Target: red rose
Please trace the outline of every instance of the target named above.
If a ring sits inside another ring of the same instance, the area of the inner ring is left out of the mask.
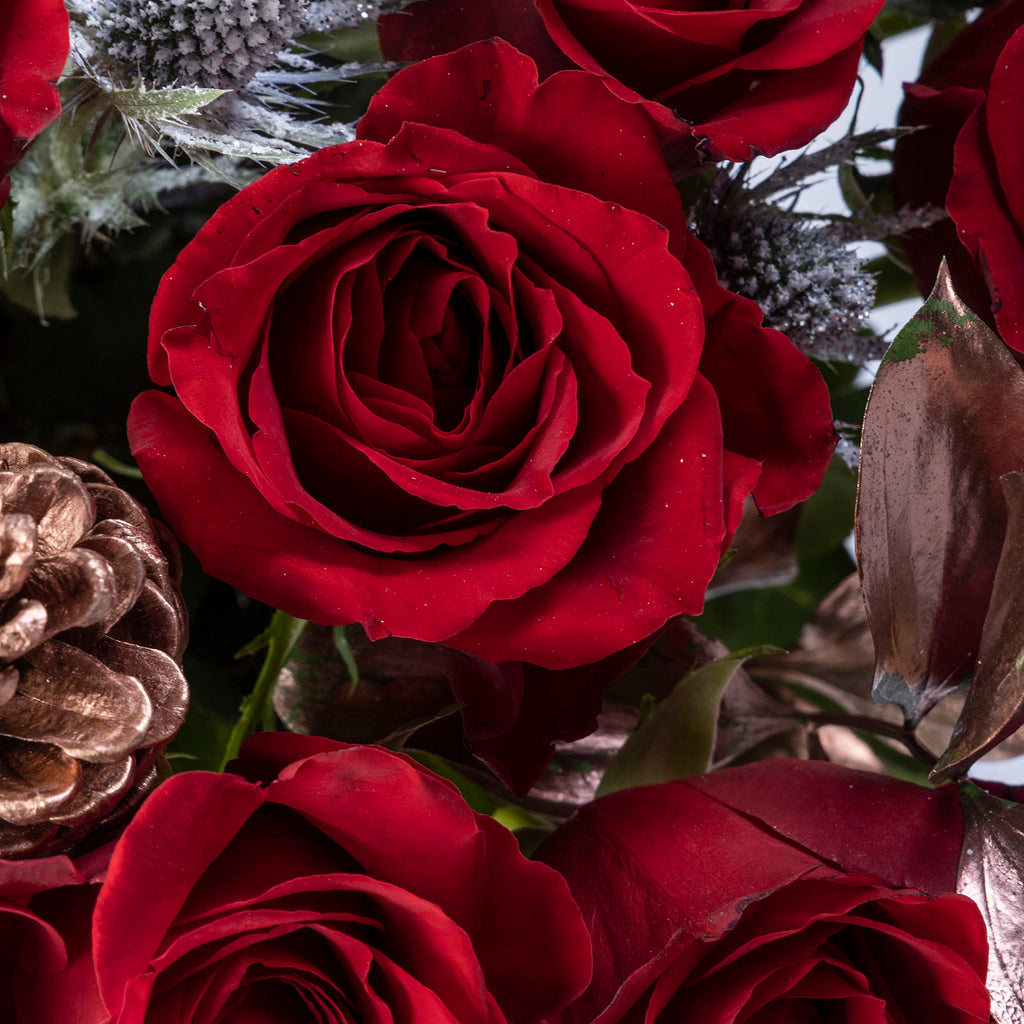
[[[53,1003],[58,974],[65,980],[69,977],[69,960],[73,959],[77,938],[84,926],[87,933],[90,908],[98,887],[83,884],[97,858],[90,856],[77,868],[66,855],[20,861],[0,861],[0,959],[4,965],[0,977],[0,1021],[28,1024],[89,1024],[100,1019],[89,1013],[91,977],[91,966],[87,965],[82,1003],[83,1017],[70,1012],[72,1003]]]
[[[118,842],[92,918],[97,983],[112,1024],[226,1024],[242,1021],[357,1020],[417,1024],[458,1020],[462,1024],[530,1024],[558,1011],[584,987],[590,975],[588,934],[561,878],[549,868],[525,860],[510,832],[489,818],[473,814],[453,787],[401,754],[284,733],[265,733],[250,740],[233,775],[190,771],[169,779],[149,798]]]
[[[563,65],[566,59],[587,70],[610,76],[612,89],[631,102],[650,100],[647,106],[668,138],[685,134],[703,138],[714,157],[745,161],[760,153],[770,155],[807,144],[841,114],[854,85],[865,34],[882,5],[882,0],[793,0],[768,4],[614,0],[425,0],[379,22],[383,52],[392,59],[414,60],[481,38],[499,34],[537,58],[548,71]]]
[[[807,497],[819,481],[834,443],[827,393],[814,367],[779,333],[761,328],[758,307],[721,289],[706,250],[688,232],[683,211],[643,111],[615,99],[596,76],[569,71],[537,86],[533,65],[506,45],[482,44],[405,70],[376,95],[360,125],[360,140],[271,172],[224,205],[183,252],[160,284],[151,315],[150,375],[177,395],[149,391],[136,400],[128,422],[132,449],[168,520],[209,572],[292,614],[328,624],[361,620],[371,640],[390,634],[446,643],[496,662],[525,660],[551,669],[590,664],[647,636],[675,614],[695,611],[749,490],[767,514]]]
[[[944,205],[952,220],[906,235],[905,246],[922,293],[930,293],[942,257],[947,256],[958,295],[997,329],[1008,346],[1024,352],[1024,300],[1018,284],[1024,272],[1024,196],[1019,183],[1024,172],[1024,150],[1019,131],[1019,104],[1024,86],[1024,1],[1011,0],[990,6],[924,69],[918,83],[906,85],[900,123],[927,127],[898,142],[894,160],[894,194],[899,206]]]
[[[27,142],[55,118],[60,110],[59,96],[53,84],[62,72],[69,54],[69,18],[62,0],[6,0],[0,7],[0,207],[6,202],[10,189],[9,172],[20,158]]]
[[[563,872],[592,932],[595,979],[585,995],[556,1019],[560,1024],[697,1021],[701,1024],[730,1024],[741,1021],[889,1021],[963,1024],[989,1021],[986,928],[976,904],[954,892],[963,825],[957,796],[821,763],[774,760],[683,781],[617,792],[583,808],[543,846],[538,857]]]

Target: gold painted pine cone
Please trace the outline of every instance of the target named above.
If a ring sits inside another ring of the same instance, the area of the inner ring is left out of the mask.
[[[158,757],[183,722],[188,690],[179,664],[187,636],[187,619],[178,587],[180,572],[175,541],[138,503],[95,466],[70,458],[56,458],[28,444],[0,444],[0,858],[68,850],[89,832],[106,829],[127,815],[158,779]]]

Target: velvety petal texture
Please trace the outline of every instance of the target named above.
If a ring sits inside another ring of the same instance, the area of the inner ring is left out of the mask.
[[[372,640],[389,634],[442,642],[495,662],[524,662],[555,670],[591,665],[644,639],[673,615],[700,610],[705,588],[750,490],[768,513],[789,507],[816,487],[835,443],[827,394],[819,375],[782,335],[762,329],[757,307],[720,289],[706,250],[690,235],[650,120],[641,108],[617,100],[597,76],[570,70],[538,84],[534,64],[504,43],[485,43],[405,69],[375,95],[355,141],[267,174],[217,211],[163,279],[152,309],[149,357],[152,378],[175,392],[148,391],[135,401],[128,425],[133,451],[169,522],[209,572],[292,614],[328,624],[360,620]]]
[[[78,867],[65,855],[19,861],[0,861],[0,951],[3,967],[0,971],[0,1020],[26,1024],[96,1024],[101,1018],[87,1012],[82,1016],[63,1012],[79,999],[86,1008],[91,1003],[90,992],[95,993],[95,982],[91,979],[91,957],[88,967],[85,990],[68,1003],[53,1002],[56,978],[68,978],[70,962],[74,959],[76,929],[82,918],[83,909],[86,922],[98,886],[84,884],[98,862],[94,856]]]
[[[942,257],[947,257],[957,294],[998,332],[1009,347],[1024,352],[1024,306],[1018,285],[1024,270],[1024,202],[1021,197],[1020,180],[1024,156],[1019,129],[1019,99],[1024,83],[1021,61],[1024,53],[1024,1],[1003,0],[990,6],[923,70],[918,82],[907,86],[900,122],[922,128],[897,144],[894,160],[894,196],[900,205],[915,207],[929,204],[946,208],[951,220],[905,235],[905,247],[923,295],[931,292]]]
[[[62,72],[69,54],[69,18],[62,0],[7,0],[0,8],[0,206],[6,201],[10,186],[7,174],[20,158],[27,143],[59,114],[60,100],[54,84]]]
[[[423,0],[378,23],[384,55],[403,61],[440,53],[476,39],[500,36],[535,57],[547,73],[569,62],[607,77],[616,95],[647,107],[668,150],[684,164],[684,138],[693,156],[695,146],[719,159],[744,160],[805,145],[841,114],[855,82],[864,36],[883,3],[879,0],[789,0],[752,4],[680,2],[639,3],[631,0]]]
[[[586,993],[556,1020],[568,1024],[694,1020],[706,1024],[758,1021],[969,1022],[989,1021],[985,925],[974,902],[954,892],[964,825],[956,793],[935,791],[825,763],[781,760],[759,762],[677,782],[620,791],[584,807],[539,850],[539,858],[562,871],[592,931],[595,978]]]
[[[548,867],[524,860],[512,835],[492,819],[473,814],[453,787],[406,757],[383,750],[282,733],[265,733],[250,740],[230,774],[188,772],[170,779],[149,799],[118,842],[93,915],[93,952],[100,993],[111,1022],[125,1024],[236,1024],[241,1021],[314,1021],[463,1022],[531,1024],[554,1015],[584,988],[590,976],[590,950],[585,927],[562,879]]]

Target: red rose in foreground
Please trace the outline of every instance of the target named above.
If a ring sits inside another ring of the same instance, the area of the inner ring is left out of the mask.
[[[958,796],[822,763],[775,760],[663,785],[620,791],[583,808],[542,847],[538,857],[563,872],[593,934],[595,980],[581,999],[556,1020],[563,1024],[694,1021],[703,1024],[731,1024],[742,1021],[836,1021],[962,1024],[989,1021],[986,934],[980,911],[969,898],[953,894],[963,828]]]
[[[1010,347],[1024,352],[1024,302],[1019,283],[1024,275],[1024,149],[1019,122],[1020,97],[1024,92],[1024,1],[1012,0],[990,6],[924,69],[918,83],[907,85],[900,119],[903,124],[927,127],[899,141],[894,156],[894,196],[900,206],[944,205],[951,219],[926,230],[911,231],[904,244],[923,295],[931,292],[942,256],[948,259],[957,293],[995,328]]]
[[[60,109],[59,97],[53,84],[63,71],[69,52],[69,18],[62,0],[6,0],[0,7],[0,207],[6,202],[10,189],[9,172],[21,157],[25,144],[56,117]]]
[[[758,308],[719,287],[708,253],[691,235],[649,122],[639,108],[615,100],[598,77],[569,71],[538,86],[533,65],[506,45],[483,44],[406,69],[376,94],[360,125],[361,139],[267,174],[217,211],[163,279],[152,310],[149,356],[152,379],[177,393],[146,392],[135,402],[128,422],[132,450],[168,521],[209,572],[290,613],[327,624],[360,620],[372,640],[389,634],[445,643],[497,662],[522,660],[555,669],[593,663],[646,637],[672,616],[701,609],[704,590],[750,490],[766,514],[789,507],[817,487],[834,443],[827,393],[817,371],[781,334],[761,328]]]
[[[584,987],[591,971],[586,929],[559,875],[522,857],[511,832],[469,809],[453,786],[406,758],[375,747],[350,747],[316,738],[269,732],[250,740],[232,774],[186,772],[167,781],[151,796],[118,842],[93,917],[93,947],[100,992],[114,1024],[234,1024],[241,1021],[391,1021],[395,1023],[530,1024],[556,1012]]]
[[[645,99],[663,134],[704,137],[714,157],[740,160],[806,145],[841,114],[855,82],[864,37],[883,0],[789,0],[768,4],[752,4],[617,0],[423,0],[379,22],[382,48],[390,59],[413,60],[498,34],[538,59],[543,69],[554,70],[567,58],[581,68],[609,76],[612,89],[632,103]]]
[[[67,856],[0,862],[0,963],[0,1020],[22,1024],[78,1024],[79,1018],[64,1013],[65,1006],[57,1007],[52,1000],[57,974],[67,971],[69,960],[68,937],[76,934],[83,923],[87,930],[89,910],[98,887],[82,884],[86,878]],[[86,1007],[91,1003],[86,995],[82,1005]],[[85,1016],[82,1021],[91,1021],[98,1018]]]

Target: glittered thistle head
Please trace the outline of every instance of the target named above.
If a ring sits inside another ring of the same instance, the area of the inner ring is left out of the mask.
[[[90,25],[110,58],[134,68],[138,77],[152,87],[196,86],[205,88],[242,89],[274,60],[297,35],[357,25],[405,5],[399,0],[181,0],[76,0],[77,6],[86,11]]]

